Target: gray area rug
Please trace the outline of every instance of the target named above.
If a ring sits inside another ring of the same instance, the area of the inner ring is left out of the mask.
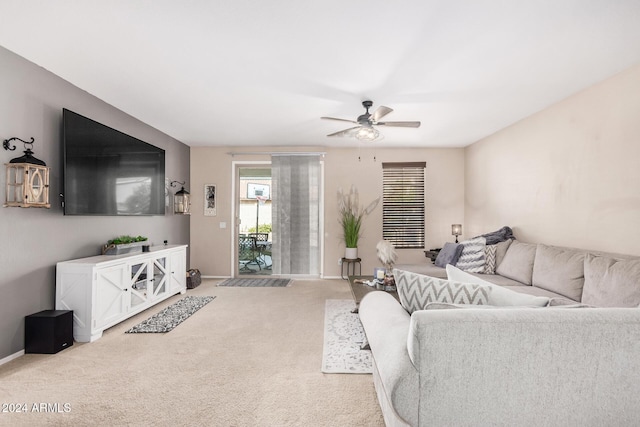
[[[216,296],[187,296],[159,312],[148,319],[138,324],[124,333],[165,333],[170,331],[184,321],[201,308],[213,300]]]
[[[285,287],[289,286],[292,279],[264,278],[233,278],[231,279],[227,279],[217,285],[217,286],[238,287]]]
[[[361,350],[361,346],[366,340],[364,330],[360,322],[358,314],[350,312],[355,307],[354,300],[326,300],[325,306],[324,339],[322,373],[349,373],[360,374],[372,373],[372,359],[370,350]]]

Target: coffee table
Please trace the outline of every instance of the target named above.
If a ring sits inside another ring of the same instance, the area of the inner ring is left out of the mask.
[[[357,282],[360,280],[366,280],[370,281],[373,280],[373,276],[357,276],[349,275],[348,278],[353,298],[356,305],[355,309],[351,312],[356,313],[358,312],[359,304],[364,296],[370,292],[376,291],[385,292],[376,288],[363,283]],[[395,299],[399,301],[399,297],[396,291],[390,291],[386,293],[390,293]]]

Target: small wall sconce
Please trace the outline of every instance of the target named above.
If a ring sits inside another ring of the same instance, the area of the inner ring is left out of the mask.
[[[458,243],[458,236],[462,234],[462,225],[460,224],[452,224],[452,236],[453,234],[456,238],[455,243]]]
[[[23,142],[25,147],[24,155],[20,157],[12,159],[6,165],[6,191],[4,207],[21,207],[26,208],[33,207],[50,208],[49,197],[49,174],[50,168],[47,167],[45,162],[34,157],[31,149],[34,142],[33,136],[29,142],[16,137],[12,137],[3,141],[3,149],[13,151],[16,149],[15,145],[11,145],[11,141],[17,140]]]
[[[170,184],[171,187],[175,187],[177,183],[178,184],[182,185],[181,189],[176,192],[174,196],[174,213],[184,215],[190,215],[190,205],[191,207],[190,198],[190,194],[184,187],[185,182],[173,181]]]

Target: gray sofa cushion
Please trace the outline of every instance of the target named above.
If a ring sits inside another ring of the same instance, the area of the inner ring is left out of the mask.
[[[557,307],[580,308],[595,308],[595,307],[587,304],[579,303],[575,303],[577,302],[566,298],[550,298],[548,307]]]
[[[521,308],[511,309],[425,310],[411,315],[411,330],[408,337],[408,349],[411,360],[420,373],[420,395],[414,399],[420,410],[420,426],[474,426],[481,425],[528,426],[639,425],[640,411],[636,398],[640,393],[640,360],[638,356],[640,337],[640,311],[633,309],[586,309]],[[380,310],[377,316],[385,316]]]
[[[583,303],[599,307],[637,307],[640,303],[640,260],[623,260],[602,256],[595,256],[591,254],[586,254],[584,262],[584,268],[585,280],[582,298]]]
[[[463,249],[463,245],[456,243],[447,242],[438,254],[435,261],[435,265],[442,268],[449,264],[454,265],[456,264],[461,254]]]
[[[504,258],[509,247],[513,241],[514,240],[505,240],[507,241],[497,243],[495,246],[496,246],[496,270],[499,265],[500,265]]]
[[[584,263],[585,253],[577,250],[567,249],[539,244],[537,247],[532,277],[532,285],[560,294],[567,297],[575,301],[581,301],[582,293],[585,279],[584,276]]]
[[[401,305],[410,313],[425,309],[426,305],[431,302],[443,302],[469,304],[487,304],[490,291],[489,287],[483,285],[473,284],[468,284],[435,278],[401,270],[395,269],[393,272]]]
[[[503,260],[496,268],[496,273],[502,276],[512,279],[527,285],[532,285],[532,277],[533,267],[537,244],[522,243],[514,239],[507,250]]]

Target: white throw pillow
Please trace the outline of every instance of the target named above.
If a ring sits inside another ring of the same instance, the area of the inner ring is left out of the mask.
[[[532,306],[543,307],[548,305],[549,301],[549,297],[539,297],[513,291],[491,283],[450,265],[446,265],[447,276],[449,280],[458,282],[476,284],[487,286],[491,289],[489,296],[489,305],[500,306]]]

